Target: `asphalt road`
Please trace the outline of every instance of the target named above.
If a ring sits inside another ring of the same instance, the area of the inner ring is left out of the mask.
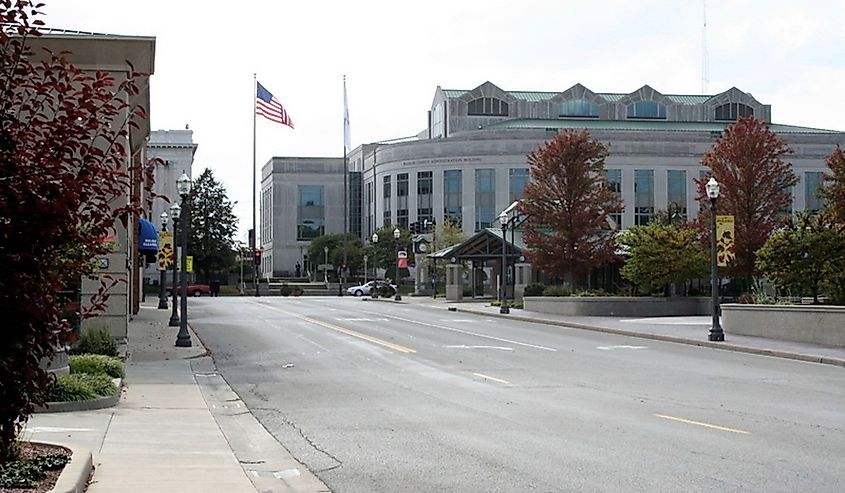
[[[845,492],[845,372],[844,368],[452,312],[411,304],[365,301],[358,298],[234,298],[192,299],[190,323],[213,355],[220,372],[267,429],[335,492],[530,492],[573,491],[676,492],[680,491]]]

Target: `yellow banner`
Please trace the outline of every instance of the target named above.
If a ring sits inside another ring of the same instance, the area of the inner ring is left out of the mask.
[[[735,242],[734,219],[734,215],[716,215],[717,265],[721,267],[725,267],[734,262],[735,258]]]
[[[174,254],[173,231],[165,231],[159,233],[159,239],[157,256],[158,270],[170,270],[173,266]]]
[[[193,257],[191,256],[186,256],[186,272],[193,272]]]

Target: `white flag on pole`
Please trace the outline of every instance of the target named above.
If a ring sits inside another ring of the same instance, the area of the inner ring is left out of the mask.
[[[344,74],[343,82],[344,112],[343,118],[344,130],[344,145],[347,152],[351,150],[350,117],[349,116],[348,103],[346,85],[346,79]]]

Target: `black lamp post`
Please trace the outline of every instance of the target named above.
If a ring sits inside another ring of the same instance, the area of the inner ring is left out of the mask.
[[[191,180],[184,172],[177,181],[177,187],[182,203],[182,219],[181,242],[182,246],[181,267],[181,310],[180,327],[175,344],[178,347],[192,347],[191,337],[187,329],[187,251],[187,244],[189,225],[189,196],[191,185]]]
[[[160,274],[159,279],[159,284],[160,288],[158,309],[168,309],[168,307],[165,286],[166,278],[166,262],[159,270]],[[162,233],[166,232],[167,228],[168,216],[167,212],[162,212],[160,216],[161,222],[161,229]]]
[[[399,259],[398,255],[400,246],[399,245],[400,231],[397,226],[393,232],[394,239],[396,240],[396,268],[395,272],[396,276],[396,293],[394,299],[397,301],[401,301],[402,299],[399,289],[400,285],[399,278]]]
[[[431,220],[425,220],[424,224],[427,230],[431,226],[432,241],[431,246],[433,251],[436,247],[436,219],[432,218]],[[436,279],[437,275],[436,266],[436,259],[432,258],[431,277],[432,282],[433,298],[437,298],[437,290]]]
[[[720,185],[712,176],[706,185],[706,192],[711,204],[710,212],[711,234],[711,286],[712,308],[712,325],[710,329],[708,339],[711,341],[724,341],[724,333],[720,323],[719,286],[717,259],[717,238],[716,225],[717,201],[720,191]]]
[[[502,255],[500,269],[500,314],[509,314],[510,311],[507,300],[507,292],[506,294],[507,284],[505,279],[506,269],[506,251],[507,245],[506,238],[506,234],[508,219],[508,214],[504,211],[502,211],[499,216],[502,230]]]
[[[177,282],[178,250],[176,241],[179,228],[178,228],[181,212],[181,208],[178,203],[174,202],[170,207],[171,216],[173,221],[173,233],[172,280],[170,289],[172,297],[172,311],[168,326],[175,327],[180,325],[179,315],[177,309],[178,302],[177,299]]]
[[[325,246],[323,250],[324,252],[324,280],[326,287],[327,290],[328,288],[328,279],[327,275],[328,269],[328,254],[329,250],[328,246]]]
[[[376,262],[377,257],[376,246],[378,242],[379,238],[378,234],[374,233],[371,238],[373,245],[373,268],[374,272],[373,279],[373,286],[371,290],[371,299],[378,299],[377,269]]]

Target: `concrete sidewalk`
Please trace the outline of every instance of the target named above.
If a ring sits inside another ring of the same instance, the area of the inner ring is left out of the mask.
[[[491,300],[465,301],[447,301],[442,298],[404,296],[403,300],[410,303],[419,304],[441,309],[452,308],[456,311],[573,328],[597,331],[642,338],[694,345],[712,348],[834,365],[845,367],[845,347],[828,346],[747,336],[735,335],[725,332],[725,342],[712,342],[707,340],[711,321],[710,316],[634,318],[571,316],[558,315],[511,308],[510,314],[499,314],[500,307],[490,305]]]
[[[25,438],[81,446],[93,451],[96,470],[87,492],[224,492],[228,493],[281,492],[325,492],[329,489],[288,453],[252,415],[216,370],[200,341],[192,331],[193,348],[174,348],[178,328],[167,327],[170,310],[158,310],[156,300],[143,305],[138,315],[130,322],[126,385],[117,407],[90,411],[37,414],[28,421]]]

